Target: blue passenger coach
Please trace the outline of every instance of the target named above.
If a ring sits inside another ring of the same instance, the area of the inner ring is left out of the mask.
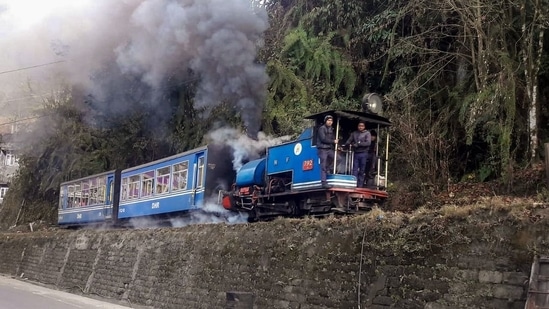
[[[116,212],[112,210],[118,208],[118,188],[120,184],[120,171],[111,171],[82,178],[62,183],[60,187],[60,196],[58,212],[58,224],[67,226],[115,221]]]
[[[120,203],[118,213],[118,219],[127,219],[139,217],[158,215],[166,215],[195,210],[203,207],[210,197],[217,197],[218,190],[227,190],[235,175],[232,169],[230,152],[225,148],[214,145],[208,145],[169,157],[121,171]]]

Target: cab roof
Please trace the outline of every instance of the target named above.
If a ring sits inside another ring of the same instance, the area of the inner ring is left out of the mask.
[[[325,116],[330,115],[334,117],[334,121],[338,116],[340,119],[351,120],[360,120],[379,125],[381,127],[387,127],[392,125],[390,121],[386,118],[375,114],[364,112],[345,110],[330,110],[319,113],[310,115],[305,117],[304,119],[312,119],[323,124]]]

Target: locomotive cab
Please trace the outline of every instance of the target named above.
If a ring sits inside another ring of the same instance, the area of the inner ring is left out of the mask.
[[[332,175],[352,175],[353,169],[354,149],[348,145],[344,145],[353,132],[357,130],[358,123],[361,121],[366,123],[366,130],[370,132],[371,138],[371,146],[373,150],[368,160],[370,168],[365,177],[365,181],[362,185],[357,183],[357,187],[361,187],[385,191],[387,184],[388,160],[388,151],[389,133],[387,129],[391,124],[389,120],[385,118],[372,113],[340,110],[332,110],[308,116],[305,118],[313,121],[312,129],[313,127],[312,145],[316,148],[318,130],[323,124],[324,117],[331,114],[334,119],[333,127],[336,133],[336,138],[339,142],[334,153],[334,161]],[[333,176],[327,178],[338,178]]]

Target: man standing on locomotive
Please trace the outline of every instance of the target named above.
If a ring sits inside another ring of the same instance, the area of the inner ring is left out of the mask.
[[[324,117],[324,124],[318,129],[317,140],[317,152],[320,159],[321,177],[321,183],[323,188],[328,188],[327,179],[327,174],[333,169],[334,155],[334,145],[338,143],[338,142],[335,138],[334,130],[332,126],[333,122],[333,118],[330,114]]]
[[[363,121],[359,121],[358,126],[358,130],[352,132],[345,145],[351,145],[354,149],[353,170],[353,174],[357,179],[357,187],[363,187],[366,173],[369,171],[369,167],[367,164],[369,155],[369,151],[371,143],[371,137],[370,133],[366,128],[366,123]]]

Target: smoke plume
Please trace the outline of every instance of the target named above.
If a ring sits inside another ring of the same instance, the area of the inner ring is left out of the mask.
[[[217,224],[221,223],[228,224],[236,224],[247,223],[248,217],[247,213],[238,213],[229,211],[225,209],[212,199],[213,200],[208,201],[202,206],[200,210],[195,210],[191,211],[187,214],[168,219],[167,223],[162,223],[158,220],[147,217],[133,218],[128,222],[130,226],[135,229],[153,229],[165,227],[184,227],[189,225],[202,224]]]
[[[274,146],[290,140],[291,136],[274,137],[268,136],[263,132],[259,132],[256,139],[251,138],[246,134],[236,129],[230,128],[220,128],[209,133],[207,137],[209,139],[216,144],[220,144],[228,146],[232,149],[233,162],[233,170],[238,171],[246,161],[257,159],[265,152],[267,147]]]
[[[209,202],[204,205],[200,211],[196,211],[191,213],[189,217],[185,217],[172,219],[170,221],[172,227],[182,227],[195,224],[214,224],[218,223],[233,224],[239,224],[247,222],[248,216],[246,213],[237,213],[229,211],[225,209],[217,203]]]
[[[0,54],[2,69],[8,70],[45,64],[39,68],[21,71],[10,75],[10,79],[18,82],[9,83],[8,89],[0,89],[8,99],[21,89],[21,81],[27,81],[44,86],[44,91],[37,91],[38,86],[33,86],[33,94],[51,93],[52,88],[61,83],[77,86],[88,93],[94,108],[116,113],[122,113],[140,108],[139,104],[146,104],[159,112],[169,111],[165,104],[167,88],[195,81],[199,84],[194,105],[207,111],[222,103],[230,103],[239,113],[251,135],[258,133],[268,78],[262,65],[256,63],[256,53],[261,44],[262,33],[268,28],[268,19],[264,7],[253,7],[250,1],[240,0],[82,0],[78,1],[56,0],[49,1],[33,0],[20,0],[16,1],[0,0],[0,45],[9,47]]]

